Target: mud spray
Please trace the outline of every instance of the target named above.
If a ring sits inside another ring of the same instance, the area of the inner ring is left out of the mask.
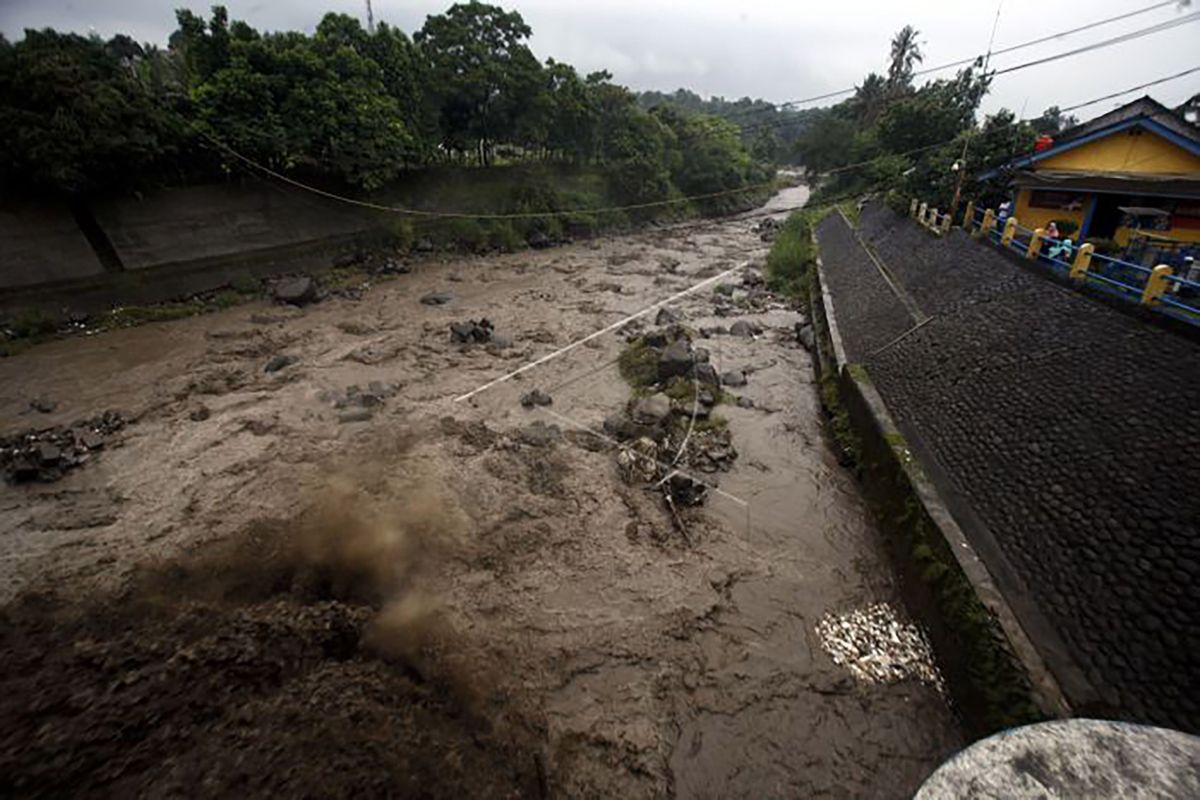
[[[192,556],[142,570],[121,595],[72,605],[43,596],[26,598],[4,609],[0,639],[0,712],[10,723],[0,735],[0,795],[186,794],[189,786],[205,785],[205,793],[337,795],[538,796],[539,765],[513,719],[493,701],[497,693],[473,645],[454,628],[430,585],[445,563],[463,552],[468,520],[438,480],[361,469],[339,475],[313,493],[306,509],[293,520],[260,521],[234,539],[204,547]]]

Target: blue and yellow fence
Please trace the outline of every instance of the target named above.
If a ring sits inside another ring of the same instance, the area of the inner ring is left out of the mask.
[[[1200,328],[1200,283],[1176,274],[1169,265],[1161,264],[1152,268],[1097,253],[1091,244],[1076,245],[1066,238],[1048,237],[1043,229],[1028,229],[1012,216],[1003,219],[994,209],[977,208],[974,202],[969,202],[963,218],[963,227],[966,232],[1001,249],[1011,251],[1036,262],[1069,279],[1079,286],[1090,285],[1108,294]],[[914,199],[910,206],[911,213],[918,223],[938,235],[945,235],[951,229],[953,217]]]

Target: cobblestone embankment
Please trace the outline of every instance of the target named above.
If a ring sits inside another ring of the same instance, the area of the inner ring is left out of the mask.
[[[1200,345],[1027,273],[996,252],[956,232],[940,240],[881,206],[865,209],[860,224],[861,244],[839,215],[828,216],[819,229],[821,252],[849,358],[864,365],[907,437],[914,440],[979,522],[980,553],[993,552],[996,573],[1013,573],[1025,598],[1009,599],[1017,607],[1031,600],[1060,642],[1101,702],[1093,711],[1200,731],[1200,413]],[[910,313],[888,287],[863,245],[880,259],[893,280],[932,319],[915,330]]]

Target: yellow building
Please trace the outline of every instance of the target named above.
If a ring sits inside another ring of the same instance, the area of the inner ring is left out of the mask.
[[[1023,157],[982,176],[985,180],[1009,175],[1016,194],[1012,213],[1023,227],[1042,228],[1052,220],[1076,222],[1079,231],[1071,236],[1075,241],[1111,239],[1124,246],[1135,236],[1146,237],[1155,243],[1200,242],[1200,130],[1179,115],[1147,96],[1063,132],[1046,148]]]

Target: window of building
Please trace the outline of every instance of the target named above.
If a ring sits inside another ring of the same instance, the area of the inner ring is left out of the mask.
[[[1030,207],[1061,210],[1081,210],[1084,206],[1084,195],[1075,192],[1043,190],[1032,190],[1029,203]]]

